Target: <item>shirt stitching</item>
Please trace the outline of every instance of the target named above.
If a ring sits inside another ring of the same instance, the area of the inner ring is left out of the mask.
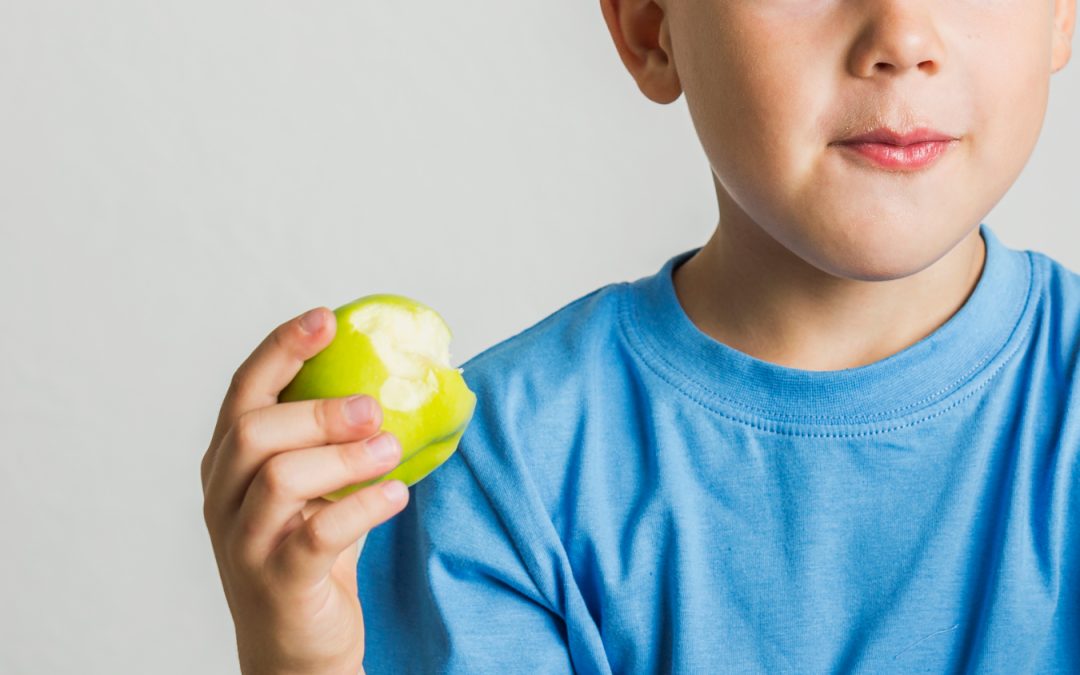
[[[682,371],[648,343],[629,319],[629,285],[624,283],[625,291],[620,298],[619,312],[624,334],[630,338],[631,345],[649,368],[670,385],[706,409],[722,417],[747,426],[771,433],[789,436],[831,438],[842,438],[881,434],[906,428],[934,418],[953,408],[986,386],[1012,358],[1024,342],[1030,331],[1033,321],[1024,319],[1031,305],[1036,278],[1041,279],[1040,271],[1033,261],[1031,251],[1026,251],[1028,265],[1028,284],[1019,315],[1008,337],[992,358],[998,356],[1003,348],[1011,342],[1016,342],[1014,348],[984,381],[949,406],[936,412],[903,425],[873,430],[845,433],[803,433],[783,429],[782,425],[792,423],[812,423],[817,420],[845,423],[858,423],[854,420],[871,420],[876,417],[895,415],[954,389],[975,371],[970,371],[948,387],[929,397],[893,410],[871,415],[852,416],[834,415],[803,415],[779,413],[733,400],[695,382],[694,387],[702,390],[714,398],[753,414],[758,412],[771,418],[767,421],[776,423],[774,428],[733,416],[715,407],[661,371],[649,356],[653,357],[668,369],[678,373]],[[1022,326],[1025,330],[1019,339],[1014,339]],[[980,367],[989,359],[982,359]]]

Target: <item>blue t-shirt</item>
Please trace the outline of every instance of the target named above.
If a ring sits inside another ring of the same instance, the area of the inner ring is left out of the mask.
[[[1080,673],[1080,277],[1043,253],[1009,249],[983,224],[987,255],[980,281],[961,309],[929,336],[874,364],[836,371],[802,371],[759,360],[708,337],[690,321],[675,296],[671,272],[698,249],[675,255],[654,275],[597,289],[463,364],[465,378],[478,397],[477,410],[455,456],[413,488],[407,509],[369,533],[358,566],[359,593],[365,616],[367,674],[432,673],[1003,673]]]

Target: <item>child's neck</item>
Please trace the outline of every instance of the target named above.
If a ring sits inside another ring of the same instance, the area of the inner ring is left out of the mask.
[[[907,277],[884,281],[864,281],[839,278],[808,264],[754,225],[738,226],[723,222],[700,252],[674,270],[675,292],[686,314],[702,333],[750,356],[783,366],[808,370],[838,370],[870,364],[900,351],[931,334],[961,308],[979,281],[985,258],[985,245],[976,226],[961,242],[930,266]]]

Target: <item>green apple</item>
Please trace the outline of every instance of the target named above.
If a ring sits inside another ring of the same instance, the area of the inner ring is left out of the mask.
[[[439,314],[424,304],[401,295],[375,294],[359,298],[334,310],[337,326],[335,337],[327,347],[305,362],[295,377],[279,394],[279,402],[351,396],[365,393],[379,400],[383,413],[381,429],[392,433],[402,445],[402,458],[396,468],[376,478],[342,488],[324,497],[335,501],[368,485],[390,479],[398,479],[411,486],[423,479],[454,453],[475,409],[476,398],[462,377],[463,370],[450,365],[449,345],[452,335],[448,326]]]

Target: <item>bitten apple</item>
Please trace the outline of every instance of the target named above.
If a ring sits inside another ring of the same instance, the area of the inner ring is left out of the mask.
[[[375,294],[359,298],[333,311],[338,325],[335,337],[327,347],[305,362],[295,377],[278,396],[280,402],[368,394],[379,400],[383,412],[382,430],[391,432],[402,445],[402,458],[397,467],[380,477],[345,487],[325,496],[328,500],[335,501],[368,485],[390,479],[398,479],[411,486],[423,479],[454,453],[475,409],[476,397],[462,378],[463,369],[451,367],[449,349],[452,334],[447,324],[437,312],[420,302],[400,295]]]

